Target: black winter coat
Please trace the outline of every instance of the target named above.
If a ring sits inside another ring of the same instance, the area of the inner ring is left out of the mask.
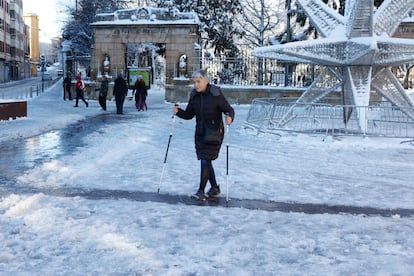
[[[135,101],[138,102],[139,100],[139,96],[141,96],[141,99],[144,103],[146,100],[146,98],[148,94],[147,89],[144,82],[139,83],[138,81],[134,84],[133,93],[135,90]]]
[[[218,157],[224,136],[224,127],[222,114],[227,114],[234,120],[235,115],[234,110],[230,105],[222,93],[220,88],[214,85],[208,84],[206,91],[199,93],[195,89],[191,92],[188,104],[185,110],[179,109],[176,115],[181,118],[189,120],[196,116],[195,144],[197,159],[214,160]],[[203,141],[205,126],[208,124],[218,124],[221,132],[221,140],[219,144],[208,144]]]
[[[128,89],[126,81],[122,77],[120,78],[116,78],[114,82],[113,93],[113,95],[117,98],[123,98],[127,95]]]

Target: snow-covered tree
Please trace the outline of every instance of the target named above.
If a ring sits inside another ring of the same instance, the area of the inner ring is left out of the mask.
[[[111,12],[121,8],[125,8],[136,1],[128,0],[76,0],[76,6],[68,6],[66,3],[66,10],[69,15],[68,21],[64,24],[63,33],[64,38],[70,40],[72,45],[72,54],[75,56],[86,56],[90,55],[91,47],[94,43],[93,38],[93,30],[90,24],[94,21],[96,13],[103,12]]]
[[[242,31],[235,25],[235,17],[240,11],[240,0],[176,0],[156,0],[158,7],[169,7],[173,5],[183,12],[193,11],[197,13],[201,22],[201,30],[203,46],[213,48],[216,55],[228,57],[232,57],[237,56],[239,50],[234,39],[242,35]]]

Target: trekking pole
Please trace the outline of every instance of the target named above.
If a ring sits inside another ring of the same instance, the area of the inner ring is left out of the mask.
[[[165,172],[166,163],[168,154],[169,148],[173,133],[173,129],[175,121],[175,114],[172,115],[172,120],[171,125],[169,137],[166,151],[164,161],[161,175],[160,180],[158,186],[157,192],[159,193],[160,189],[160,186],[162,182]],[[174,105],[178,106],[177,104]]]
[[[228,205],[229,197],[229,176],[228,172],[229,168],[229,126],[227,123],[226,128],[227,131],[226,136],[227,136],[226,141],[226,202]]]

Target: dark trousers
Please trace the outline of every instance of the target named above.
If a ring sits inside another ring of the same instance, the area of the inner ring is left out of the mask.
[[[125,96],[117,96],[115,97],[116,105],[117,114],[123,114],[123,106],[125,98]]]
[[[99,96],[98,100],[100,105],[102,108],[102,109],[106,111],[106,96]]]
[[[75,107],[79,106],[78,105],[78,100],[80,99],[84,102],[87,107],[88,107],[88,102],[84,99],[83,92],[82,90],[77,90],[76,93],[76,100]]]
[[[213,187],[217,186],[217,184],[214,169],[212,165],[212,161],[210,160],[201,160],[201,164],[200,183],[199,190],[200,190],[204,191],[207,183],[207,181],[209,181],[211,186]]]
[[[65,86],[64,89],[63,99],[66,100],[66,95],[67,95],[69,100],[72,100],[71,91],[71,87],[69,86]]]

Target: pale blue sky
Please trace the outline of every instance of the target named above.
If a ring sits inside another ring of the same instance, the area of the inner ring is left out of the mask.
[[[67,2],[63,6],[61,0],[36,0],[38,1],[30,0],[23,0],[23,9],[24,13],[33,13],[37,14],[39,19],[40,37],[41,41],[48,41],[52,38],[61,35],[61,31],[60,28],[62,24],[60,18],[65,15],[61,12],[64,10],[65,5],[69,5],[71,0],[62,2]],[[75,0],[72,1],[75,3]]]

